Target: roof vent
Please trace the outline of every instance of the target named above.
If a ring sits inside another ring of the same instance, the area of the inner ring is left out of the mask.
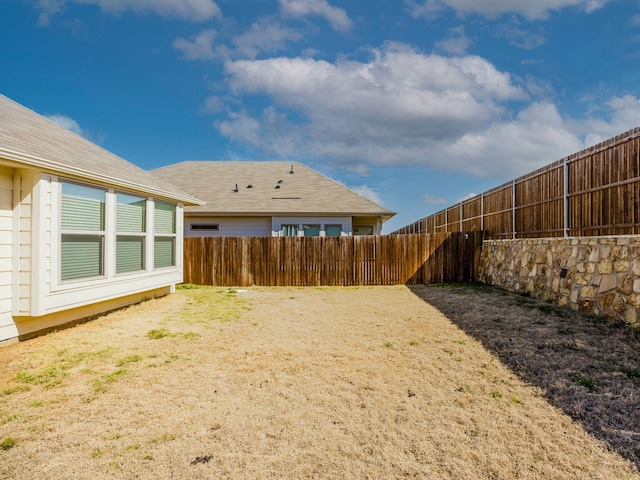
[[[292,163],[290,171],[287,173],[291,174],[294,174],[294,170],[293,165]]]
[[[236,193],[240,190],[238,190],[238,186],[239,185],[235,184],[235,190],[234,188],[233,192]]]
[[[277,181],[278,184],[282,184],[283,182],[283,180],[281,179]]]
[[[275,188],[275,189],[279,189],[282,187],[280,185],[276,185]]]
[[[252,189],[253,187],[253,185],[252,184],[248,184],[246,188],[248,189]]]

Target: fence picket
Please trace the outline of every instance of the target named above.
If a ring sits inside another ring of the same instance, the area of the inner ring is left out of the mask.
[[[328,237],[193,237],[184,239],[184,283],[223,286],[317,286],[384,285],[430,283],[446,281],[467,281],[475,279],[480,257],[482,234],[476,232],[466,233],[449,233],[397,235],[391,236]]]

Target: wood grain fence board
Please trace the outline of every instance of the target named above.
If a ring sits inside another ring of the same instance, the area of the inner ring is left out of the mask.
[[[462,218],[460,218],[460,203],[415,222],[420,225],[424,224],[429,233],[442,232],[484,230],[487,238],[497,239],[502,238],[553,237],[563,235],[566,227],[569,236],[591,236],[633,234],[640,234],[640,127],[629,131],[502,185],[462,203]],[[392,233],[406,233],[420,228],[408,226]],[[565,225],[565,193],[567,200],[567,225]],[[567,192],[564,192],[565,178],[565,163]],[[482,205],[481,212],[477,213],[477,205]],[[511,188],[516,185],[515,195]]]
[[[387,285],[474,280],[481,246],[476,240],[479,234],[475,232],[471,234],[451,233],[347,237],[286,237],[282,238],[266,237],[196,237],[184,239],[184,283],[226,286],[246,286],[253,285],[276,286],[312,286]]]

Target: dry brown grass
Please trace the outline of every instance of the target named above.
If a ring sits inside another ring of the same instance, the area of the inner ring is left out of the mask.
[[[459,479],[561,478],[640,479],[636,469],[546,400],[540,389],[524,383],[478,342],[405,287],[366,288],[252,288],[242,293],[213,288],[181,290],[175,295],[141,304],[88,323],[0,350],[0,477],[21,479],[182,478],[426,478]]]

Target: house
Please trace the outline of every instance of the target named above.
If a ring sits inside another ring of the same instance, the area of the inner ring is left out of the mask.
[[[140,301],[170,293],[182,279],[183,206],[202,204],[199,200],[111,153],[5,97],[0,94],[0,343],[5,343]]]
[[[185,236],[327,236],[381,234],[382,223],[392,217],[395,213],[315,171],[297,162],[272,161],[186,161],[150,171],[155,175],[173,184],[206,202],[206,206],[185,206]]]

